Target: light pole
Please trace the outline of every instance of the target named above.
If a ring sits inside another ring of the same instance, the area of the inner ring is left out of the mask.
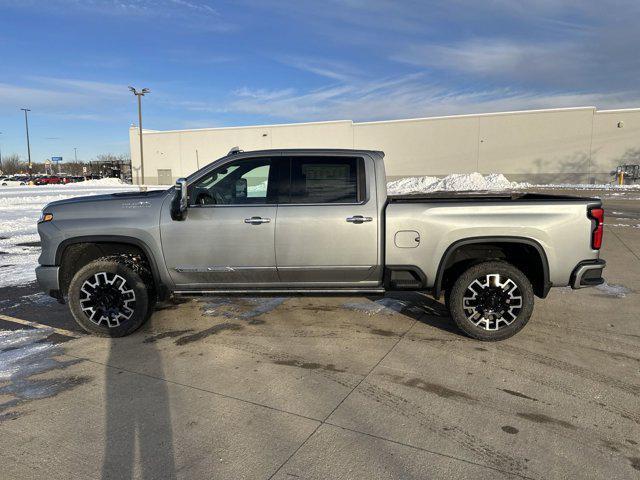
[[[2,171],[2,160],[1,145],[1,141],[0,143],[0,174]],[[4,134],[2,133],[4,132],[0,132],[0,135]]]
[[[32,166],[30,148],[29,134],[28,121],[28,112],[31,110],[27,108],[23,108],[20,110],[24,111],[25,118],[26,136],[28,152],[28,162],[29,178],[31,178],[32,174]]]
[[[75,164],[74,169],[77,169],[78,167],[77,162],[78,164],[77,151],[77,147],[74,147],[74,154]]]
[[[129,90],[137,97],[138,103],[139,129],[140,153],[140,174],[141,180],[140,184],[144,186],[144,177],[143,154],[143,143],[142,122],[141,101],[141,97],[150,92],[149,88],[143,88],[139,91],[133,87],[129,86]]]

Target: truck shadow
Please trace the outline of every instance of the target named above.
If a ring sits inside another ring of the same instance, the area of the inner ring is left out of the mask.
[[[153,368],[142,378],[115,366],[121,364],[132,344],[126,339],[111,339],[105,375],[105,406],[106,420],[104,450],[104,461],[102,467],[102,479],[118,479],[131,478],[154,479],[158,478],[169,479],[176,478],[171,417],[170,401],[164,376],[161,356],[155,346],[149,345],[144,350],[145,362]]]
[[[383,305],[389,309],[411,318],[424,324],[460,336],[465,336],[457,328],[451,319],[447,308],[441,303],[424,293],[411,291],[387,292],[384,296],[371,296],[366,298],[372,301]]]

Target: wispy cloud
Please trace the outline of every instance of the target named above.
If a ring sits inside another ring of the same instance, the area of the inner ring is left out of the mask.
[[[640,94],[632,92],[536,92],[504,88],[468,90],[454,89],[446,86],[426,83],[420,76],[409,75],[377,81],[329,87],[306,92],[255,90],[245,89],[235,92],[235,96],[221,111],[288,119],[293,121],[343,119],[352,119],[360,121],[502,111],[596,105],[602,108],[614,108],[629,106],[630,102],[640,102]]]
[[[63,78],[31,76],[24,79],[18,84],[0,83],[0,112],[6,113],[13,112],[22,107],[28,107],[38,114],[62,120],[99,121],[117,121],[126,122],[128,117],[126,112],[128,105],[125,103],[129,94],[125,85],[69,78]]]
[[[57,88],[62,92],[69,92],[86,95],[93,94],[99,95],[103,97],[123,97],[129,95],[127,85],[77,79],[35,76],[29,76],[27,79],[49,86],[51,88]]]
[[[0,83],[0,107],[11,108],[18,108],[22,106],[35,104],[47,108],[63,105],[76,105],[80,100],[73,93],[67,92],[62,92],[50,89],[29,87],[4,83]]]
[[[231,24],[223,21],[219,12],[206,1],[198,0],[50,0],[44,2],[37,0],[0,0],[0,7],[27,10],[33,10],[58,15],[69,15],[78,14],[100,16],[120,17],[125,21],[134,22],[144,20],[163,20],[170,21],[174,27],[179,25],[183,27],[187,26],[191,29],[225,32],[233,28]]]
[[[407,45],[405,49],[392,57],[393,59],[424,67],[433,67],[456,70],[466,73],[485,75],[513,73],[533,63],[538,64],[542,57],[546,56],[550,48],[540,45],[497,39],[475,39],[448,45],[429,44]]]
[[[75,10],[79,11],[113,15],[125,15],[134,14],[155,17],[178,13],[195,13],[200,15],[215,16],[219,15],[216,9],[201,1],[175,0],[59,0],[49,0],[45,3],[38,0],[0,0],[0,6],[16,8],[39,8],[47,10],[54,9],[61,9],[66,13],[71,13]]]
[[[361,75],[360,71],[352,65],[343,62],[308,56],[303,56],[284,55],[275,57],[276,60],[288,66],[326,78],[339,81],[351,81]]]

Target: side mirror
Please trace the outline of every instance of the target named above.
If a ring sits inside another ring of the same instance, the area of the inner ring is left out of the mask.
[[[175,220],[184,220],[187,215],[188,205],[187,182],[185,178],[180,178],[176,181],[175,188],[175,194],[174,199],[172,205],[172,218]]]

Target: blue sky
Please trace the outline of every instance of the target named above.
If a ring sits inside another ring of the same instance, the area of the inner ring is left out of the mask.
[[[128,153],[128,126],[137,121],[136,104],[126,85],[151,88],[152,93],[143,99],[144,127],[152,129],[173,129],[340,119],[371,120],[550,107],[594,105],[601,109],[640,107],[640,27],[640,3],[636,0],[474,0],[425,1],[363,0],[289,1],[265,0],[208,1],[202,0],[0,0],[0,133],[2,154],[17,153],[26,156],[22,107],[29,107],[32,159],[40,161],[55,154],[71,160],[75,146],[81,159],[89,159],[99,153]]]

